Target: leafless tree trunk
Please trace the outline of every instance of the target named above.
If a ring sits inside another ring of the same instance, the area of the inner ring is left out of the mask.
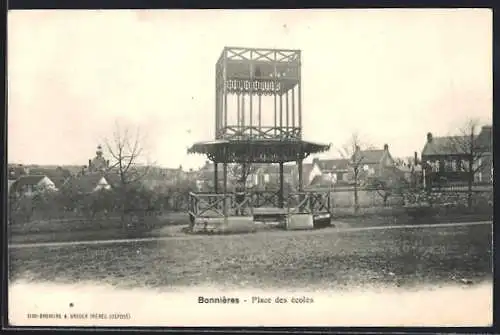
[[[137,188],[142,179],[146,176],[151,165],[147,164],[141,165],[140,160],[144,158],[145,150],[143,144],[144,139],[138,127],[134,132],[128,127],[123,127],[116,121],[112,138],[104,140],[105,146],[111,158],[108,170],[108,174],[115,174],[119,179],[118,185],[114,185],[115,191],[120,195],[122,223],[124,222],[127,214],[131,208],[130,192]]]
[[[463,166],[467,176],[467,186],[468,190],[467,203],[469,210],[472,206],[472,191],[475,175],[484,168],[485,164],[483,159],[487,153],[491,150],[490,143],[480,143],[478,140],[478,135],[479,121],[476,119],[469,119],[459,130],[459,136],[450,136],[450,152],[456,152],[465,156],[465,161],[468,163]]]
[[[245,162],[246,163],[241,163],[235,164],[232,168],[230,172],[232,176],[232,177],[237,183],[241,183],[242,185],[246,185],[247,180],[249,176],[250,175],[256,171],[255,165]]]
[[[367,146],[362,144],[359,134],[355,132],[351,136],[349,140],[339,151],[340,155],[344,158],[349,160],[349,163],[353,173],[354,185],[354,207],[355,213],[358,213],[359,209],[358,189],[359,185],[359,180],[360,174],[362,170],[362,164],[363,158],[361,146]]]

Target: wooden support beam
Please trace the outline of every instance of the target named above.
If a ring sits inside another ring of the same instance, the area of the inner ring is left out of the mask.
[[[240,98],[240,94],[238,93],[236,94],[237,100],[237,127],[241,127],[241,115]]]
[[[225,161],[223,164],[223,192],[224,196],[223,211],[224,216],[227,216],[228,214],[228,205],[226,196],[227,194],[227,164]]]
[[[298,167],[298,188],[299,192],[302,192],[303,190],[303,159],[299,159],[298,163],[297,161]]]
[[[258,108],[259,112],[258,119],[258,124],[259,132],[261,131],[262,125],[262,96],[260,93],[258,96],[258,101],[259,105]]]
[[[224,102],[223,111],[224,123],[224,128],[226,128],[228,123],[227,98],[227,84],[226,86],[227,80],[227,52],[228,51],[224,50],[223,63],[223,96]]]
[[[254,64],[250,63],[250,79],[249,100],[249,110],[250,116],[249,114],[250,132],[250,137],[252,136],[253,130],[253,86],[254,74],[253,70],[253,65]],[[253,59],[252,54],[253,56],[253,51],[250,51],[250,58]]]
[[[296,127],[295,120],[295,87],[293,87],[291,91],[292,107],[291,105],[292,115],[292,127],[294,128]]]
[[[241,96],[241,127],[245,128],[245,93],[242,93]]]
[[[298,125],[300,132],[300,140],[302,137],[302,110],[301,91],[301,56],[300,51],[299,51],[297,56],[299,64],[297,71],[299,72],[297,73],[298,79],[298,106]]]
[[[219,102],[218,104],[219,98],[219,89],[218,85],[219,83],[218,70],[216,65],[216,71],[215,90],[215,135],[216,139],[218,138],[219,122]]]
[[[214,190],[217,195],[218,192],[218,163],[214,162]]]
[[[279,188],[280,186],[279,193],[279,206],[280,208],[284,208],[284,164],[285,163],[281,162],[279,164],[279,169],[280,183]]]
[[[283,97],[282,92],[280,92],[279,101],[279,120],[279,126],[281,131],[283,131]]]
[[[277,106],[277,96],[278,92],[274,91],[274,136],[278,135],[277,134],[277,115],[278,111]],[[277,84],[277,57],[276,52],[273,52],[273,60],[274,58],[273,67],[274,89],[275,88],[276,90]]]
[[[286,104],[286,126],[287,134],[289,131],[289,93],[287,90],[285,94]]]

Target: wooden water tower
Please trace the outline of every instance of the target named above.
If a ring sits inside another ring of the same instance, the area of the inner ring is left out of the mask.
[[[298,167],[298,184],[299,192],[303,191],[302,170],[303,160],[310,154],[329,150],[330,145],[307,142],[302,139],[302,113],[301,50],[224,47],[215,67],[215,140],[195,143],[187,152],[205,154],[214,164],[214,193],[219,194],[228,194],[227,183],[227,165],[233,163],[243,164],[262,163],[279,164],[280,181],[275,206],[283,208],[285,204],[283,192],[283,165],[287,162],[296,162]],[[223,164],[223,190],[218,189],[218,164]],[[228,215],[227,207],[224,209],[223,215]]]

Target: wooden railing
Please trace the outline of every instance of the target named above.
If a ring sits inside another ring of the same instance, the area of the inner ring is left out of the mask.
[[[252,207],[258,208],[259,207],[280,207],[279,201],[280,203],[279,191],[253,191],[250,196],[251,196],[252,201],[251,202]]]
[[[189,214],[192,218],[201,217],[222,217],[226,215],[253,215],[253,208],[270,207],[280,208],[279,203],[280,199],[279,192],[273,191],[253,191],[240,198],[233,193],[220,194],[214,193],[195,193],[191,192],[189,195]],[[330,191],[304,191],[291,193],[287,197],[283,199],[283,207],[290,213],[306,213],[310,214],[329,213],[331,206]]]
[[[330,191],[304,191],[302,192],[297,192],[290,194],[287,200],[287,203],[290,213],[307,213],[311,214],[324,213],[329,213],[331,205]]]
[[[231,206],[232,194],[204,193],[197,193],[189,192],[189,208],[188,210],[189,214],[195,217],[210,217],[212,216],[217,217],[221,217],[225,216],[225,206],[228,210]]]
[[[300,138],[301,128],[297,127],[290,126],[276,127],[269,127],[263,126],[259,127],[255,126],[247,126],[229,125],[224,128],[219,130],[218,135],[219,138],[232,140],[233,139],[277,139],[275,138],[284,139],[295,139]]]

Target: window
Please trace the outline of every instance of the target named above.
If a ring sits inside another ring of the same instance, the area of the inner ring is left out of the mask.
[[[462,171],[468,171],[469,167],[469,162],[466,160],[462,160]]]
[[[457,162],[456,160],[452,160],[451,163],[451,171],[456,172],[457,170]]]
[[[438,172],[439,168],[438,170],[439,165],[438,167],[438,162],[436,161],[432,161],[432,163],[431,161],[429,165],[431,166],[432,173],[433,172]]]
[[[330,179],[332,183],[336,183],[337,181],[337,174],[332,174]]]
[[[445,171],[445,162],[442,160],[437,162],[438,166],[438,170],[436,171],[441,172]]]

